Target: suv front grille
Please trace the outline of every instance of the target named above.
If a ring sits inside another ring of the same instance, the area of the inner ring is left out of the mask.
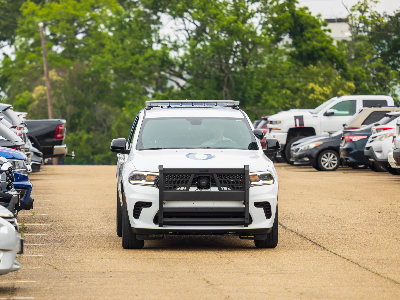
[[[184,174],[172,174],[170,175],[164,175],[164,190],[174,190],[178,191],[180,190],[184,191],[189,190],[190,187],[196,187],[200,190],[205,189],[209,189],[212,187],[219,187],[213,175]],[[219,182],[221,189],[226,191],[233,190],[244,190],[244,174],[215,174]],[[155,186],[159,189],[159,177],[155,181]]]

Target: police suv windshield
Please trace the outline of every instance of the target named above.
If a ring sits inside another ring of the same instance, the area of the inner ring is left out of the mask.
[[[245,118],[209,118],[192,117],[188,118],[149,118],[144,120],[139,135],[137,146],[137,150],[142,150],[195,148],[232,149],[257,150],[258,148],[254,135],[251,131],[249,124]]]

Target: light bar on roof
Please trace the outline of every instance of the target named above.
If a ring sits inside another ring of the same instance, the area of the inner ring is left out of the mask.
[[[146,101],[146,106],[149,107],[219,107],[228,107],[237,106],[239,105],[239,101],[227,100],[156,100],[152,101]]]

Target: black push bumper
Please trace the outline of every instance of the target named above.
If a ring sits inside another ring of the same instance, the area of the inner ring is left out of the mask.
[[[164,225],[177,226],[240,226],[247,227],[251,222],[249,211],[249,189],[250,185],[249,170],[249,166],[245,164],[244,168],[218,168],[206,169],[184,168],[164,168],[160,164],[158,185],[159,191],[159,210],[157,216],[158,218],[157,223],[161,229]],[[187,201],[191,202],[202,201],[236,201],[242,204],[241,206],[219,208],[211,205],[204,207],[192,206],[194,207],[169,207],[164,205],[169,201]],[[218,190],[211,191],[211,187],[218,188]],[[221,230],[221,233],[227,233],[231,231]],[[203,230],[199,230],[197,234],[203,234]],[[164,230],[159,230],[163,232],[168,232],[168,229]],[[194,187],[196,187],[195,191],[189,189]],[[217,232],[213,230],[210,232]]]

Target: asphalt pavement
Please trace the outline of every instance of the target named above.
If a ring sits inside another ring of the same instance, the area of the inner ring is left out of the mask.
[[[279,197],[279,243],[276,249],[255,249],[254,242],[229,236],[179,236],[145,242],[145,248],[140,250],[123,250],[115,231],[116,191],[115,166],[44,166],[42,173],[29,175],[34,186],[35,204],[33,210],[21,212],[19,218],[25,237],[25,252],[20,258],[21,270],[0,277],[0,299],[262,299],[400,299],[400,176],[363,170],[341,168],[335,172],[318,172],[310,167],[295,167],[284,164],[276,164],[280,186]]]

